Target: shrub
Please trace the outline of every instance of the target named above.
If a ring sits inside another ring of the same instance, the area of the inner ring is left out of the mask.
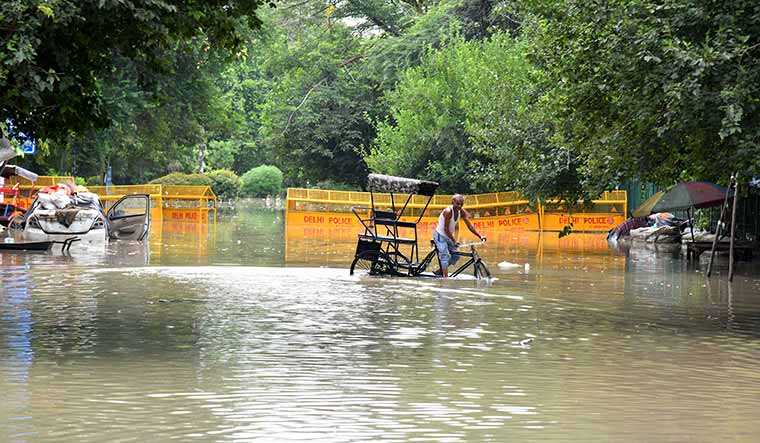
[[[360,188],[354,185],[342,182],[334,181],[329,179],[318,182],[314,186],[314,188],[319,189],[329,190],[350,191],[360,191]]]
[[[239,196],[241,185],[241,180],[233,171],[225,169],[221,169],[210,172],[208,175],[212,182],[211,188],[218,197],[224,199],[233,199]]]
[[[174,185],[191,185],[212,186],[212,180],[206,174],[187,174],[179,172],[174,172],[150,181],[151,184]]]
[[[269,194],[277,194],[281,192],[283,180],[283,174],[276,166],[261,165],[246,172],[241,178],[242,182],[242,186],[241,191],[244,196],[260,197]]]
[[[97,175],[94,176],[86,177],[85,181],[87,186],[98,186],[103,185],[103,180],[101,176]]]

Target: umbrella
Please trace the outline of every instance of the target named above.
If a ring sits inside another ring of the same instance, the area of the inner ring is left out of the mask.
[[[633,217],[650,215],[651,213],[664,212],[668,212],[678,210],[689,210],[692,208],[703,208],[707,207],[718,206],[723,203],[726,193],[726,188],[719,185],[707,182],[694,181],[692,182],[685,182],[674,185],[663,191],[659,191],[644,202],[633,212]],[[729,198],[733,198],[733,192],[730,192]]]
[[[657,192],[651,196],[640,205],[637,209],[633,211],[632,216],[635,217],[643,217],[647,216],[652,213],[652,209],[662,196],[666,192],[662,190]]]

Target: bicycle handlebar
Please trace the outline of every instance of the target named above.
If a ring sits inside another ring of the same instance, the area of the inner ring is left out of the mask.
[[[478,242],[474,242],[459,244],[458,247],[468,247],[473,246],[482,245],[486,243],[485,241],[476,241]]]

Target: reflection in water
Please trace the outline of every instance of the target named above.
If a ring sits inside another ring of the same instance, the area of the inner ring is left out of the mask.
[[[503,261],[532,265],[506,270],[491,266],[497,278],[490,283],[466,277],[448,280],[353,277],[347,271],[356,241],[354,232],[311,233],[285,230],[280,211],[241,211],[221,216],[216,232],[165,224],[148,245],[115,243],[89,254],[0,254],[4,271],[0,276],[0,442],[159,441],[435,441],[439,442],[522,441],[751,441],[760,429],[753,412],[760,404],[760,380],[755,367],[760,351],[760,282],[755,265],[742,264],[731,286],[721,277],[706,280],[699,265],[688,265],[676,253],[635,248],[608,250],[603,236],[571,235],[569,240],[523,232],[490,233],[483,255],[491,265]]]
[[[4,430],[0,435],[34,435],[33,429],[26,406],[29,401],[29,370],[35,358],[30,336],[34,322],[29,308],[30,300],[29,275],[25,267],[3,262],[4,277],[2,280],[4,297],[0,306],[0,390],[4,399],[0,404],[0,429]]]

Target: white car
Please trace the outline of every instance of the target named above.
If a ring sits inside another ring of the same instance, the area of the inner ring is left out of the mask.
[[[62,241],[77,236],[82,242],[103,243],[109,239],[142,240],[148,238],[150,230],[150,197],[146,194],[132,194],[124,196],[105,213],[96,194],[89,194],[72,197],[73,203],[64,208],[44,209],[40,196],[35,199],[30,208],[23,216],[12,220],[9,229],[18,233],[27,241]]]

